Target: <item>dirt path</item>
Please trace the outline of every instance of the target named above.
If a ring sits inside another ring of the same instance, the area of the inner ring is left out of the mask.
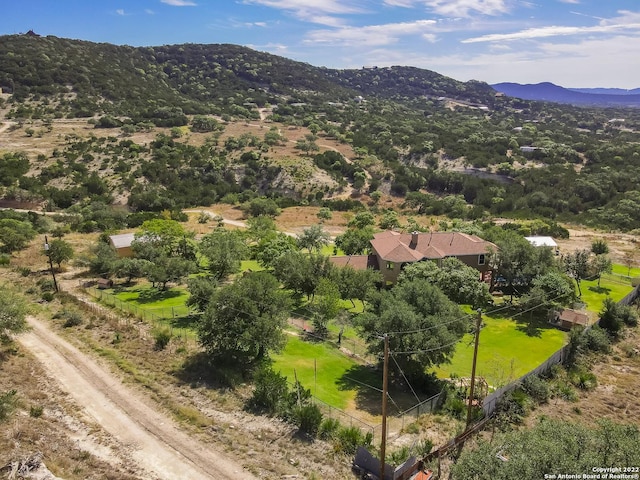
[[[32,329],[29,333],[23,335],[18,339],[42,363],[49,374],[88,414],[121,444],[126,446],[129,456],[149,474],[144,478],[165,479],[208,479],[225,480],[254,478],[239,465],[179,430],[167,416],[154,409],[140,396],[123,385],[119,379],[99,366],[94,360],[58,336],[42,321],[29,316],[28,321]]]

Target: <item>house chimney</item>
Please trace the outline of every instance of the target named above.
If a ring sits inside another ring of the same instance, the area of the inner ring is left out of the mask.
[[[411,240],[409,246],[409,248],[413,249],[417,249],[416,248],[418,241],[419,232],[415,231],[411,233]]]

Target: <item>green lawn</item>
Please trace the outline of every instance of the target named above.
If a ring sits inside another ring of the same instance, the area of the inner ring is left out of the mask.
[[[633,278],[640,277],[640,268],[634,267],[633,266],[630,270],[627,266],[619,264],[613,264],[613,273],[617,275],[625,276],[625,277],[629,276]]]
[[[581,301],[587,305],[587,309],[593,312],[601,312],[603,302],[609,295],[614,301],[618,302],[634,289],[628,280],[615,275],[608,275],[606,274],[602,276],[599,288],[597,280],[585,281],[581,281],[581,288],[582,294]]]
[[[151,312],[163,317],[172,317],[178,315],[185,315],[189,310],[185,303],[189,296],[189,292],[184,288],[175,287],[162,291],[157,290],[149,285],[144,285],[120,290],[106,291],[120,301],[138,309]]]
[[[476,374],[486,379],[490,386],[497,387],[506,384],[510,381],[519,377],[541,364],[552,354],[562,347],[565,341],[566,333],[550,326],[542,321],[534,321],[535,328],[527,330],[527,323],[500,316],[491,317],[484,315],[483,320],[483,327],[480,334],[480,339]],[[447,378],[452,374],[462,377],[471,377],[473,354],[473,335],[467,333],[458,344],[450,364],[442,365],[434,370],[438,377]]]
[[[294,335],[288,337],[287,345],[280,354],[272,355],[274,362],[274,370],[281,372],[292,384],[295,378],[294,369],[298,379],[304,387],[310,389],[312,394],[329,405],[343,409],[356,397],[356,389],[350,390],[344,390],[343,374],[357,365],[353,360],[346,356],[337,349],[326,343],[318,343],[305,341]]]
[[[477,375],[484,376],[492,387],[506,384],[511,379],[516,379],[544,362],[548,357],[563,346],[567,334],[550,326],[541,318],[533,321],[534,328],[527,331],[528,317],[516,320],[504,317],[483,316],[483,329],[481,330],[477,369]],[[609,296],[615,301],[619,301],[632,291],[631,283],[615,275],[604,275],[598,289],[597,280],[581,282],[582,296],[581,300],[587,305],[587,309],[596,313],[601,310],[603,301]],[[467,334],[458,345],[450,363],[433,369],[440,378],[446,378],[453,374],[463,377],[470,377],[473,354],[473,335]]]

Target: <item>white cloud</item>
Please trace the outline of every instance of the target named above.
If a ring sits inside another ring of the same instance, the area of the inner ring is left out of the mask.
[[[551,26],[527,29],[516,32],[504,34],[490,34],[462,40],[462,43],[497,42],[543,38],[561,36],[567,36],[586,35],[598,33],[612,33],[622,30],[636,30],[640,31],[640,23],[630,23],[628,24],[603,24],[595,26],[580,27],[566,26]]]
[[[168,5],[181,7],[186,6],[196,6],[198,5],[194,2],[189,0],[160,0],[162,4],[163,3]]]
[[[285,11],[299,19],[307,22],[331,26],[339,26],[344,25],[344,21],[334,15],[339,15],[361,13],[365,12],[362,8],[354,4],[354,1],[340,0],[242,0],[246,4],[260,5]]]
[[[116,14],[120,16],[124,16],[126,15],[124,10],[122,9],[117,9],[116,12]]]
[[[406,22],[389,24],[358,27],[348,27],[332,30],[320,30],[310,31],[307,36],[304,43],[321,44],[326,44],[340,46],[378,46],[396,43],[401,36],[422,35],[426,40],[431,42],[435,41],[435,36],[431,33],[437,22],[433,20],[418,20],[413,22]]]
[[[153,10],[149,9],[145,9],[144,11],[149,15],[155,15],[155,12]]]
[[[397,7],[410,8],[414,6],[415,0],[384,0],[383,4],[387,6]]]
[[[580,2],[580,0],[558,0],[562,3],[573,4],[579,4]]]
[[[640,75],[640,64],[635,59],[640,58],[640,35],[633,37],[619,35],[604,39],[586,39],[580,42],[562,43],[545,42],[536,45],[534,49],[492,50],[479,55],[454,55],[430,56],[415,52],[411,53],[398,51],[396,56],[406,63],[433,70],[463,81],[474,79],[495,83],[510,81],[522,83],[536,83],[548,81],[567,87],[598,87],[637,88]],[[386,52],[387,58],[393,58],[393,54]]]
[[[436,13],[444,16],[465,17],[469,17],[474,14],[489,15],[493,16],[508,13],[509,11],[508,0],[425,0],[425,5],[430,8]]]

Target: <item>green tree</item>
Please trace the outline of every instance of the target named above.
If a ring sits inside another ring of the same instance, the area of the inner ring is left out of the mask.
[[[311,309],[314,314],[313,318],[314,330],[317,335],[324,336],[328,333],[327,325],[329,321],[335,318],[341,309],[340,304],[341,297],[339,288],[334,282],[327,278],[320,279],[316,288],[313,301],[311,304]]]
[[[330,220],[332,217],[332,213],[330,208],[326,207],[325,207],[320,208],[320,209],[316,215],[321,222],[323,222],[326,220]]]
[[[383,351],[383,343],[380,338],[380,334],[389,333],[390,349],[401,367],[411,380],[419,383],[424,377],[425,369],[432,365],[437,365],[447,361],[455,350],[456,341],[460,339],[467,330],[470,324],[468,317],[464,316],[458,306],[446,297],[440,289],[425,280],[419,279],[396,284],[390,291],[382,291],[373,295],[364,313],[357,317],[356,321],[367,343],[370,353],[377,355]]]
[[[266,357],[271,352],[278,351],[284,346],[285,340],[283,329],[289,309],[289,299],[285,292],[280,290],[278,281],[268,272],[255,272],[238,279],[232,284],[223,286],[215,292],[209,305],[198,324],[198,334],[200,342],[208,354],[214,361],[246,367],[250,366]]]
[[[277,232],[276,224],[273,217],[261,215],[259,216],[250,217],[247,221],[247,231],[250,239],[257,241],[259,241],[265,237],[270,236]]]
[[[492,280],[492,289],[498,281],[502,282],[500,288],[510,294],[512,300],[514,294],[518,294],[522,291],[518,287],[527,287],[542,267],[539,256],[545,252],[539,252],[523,237],[516,232],[505,230],[500,230],[489,239],[498,246],[496,250],[489,255],[489,262],[493,271]]]
[[[273,232],[271,235],[263,237],[256,245],[252,247],[253,252],[253,256],[258,262],[262,266],[266,268],[273,268],[278,258],[287,253],[292,252],[297,250],[297,243],[294,238],[283,233],[277,232]]]
[[[179,257],[175,257],[161,256],[148,266],[146,272],[147,277],[154,287],[159,286],[161,290],[165,290],[168,283],[179,283],[190,274],[196,272],[196,265],[192,262]]]
[[[217,282],[212,278],[200,276],[193,277],[188,279],[187,285],[190,295],[186,303],[188,306],[195,307],[199,312],[204,312],[208,306],[217,288]]]
[[[27,310],[25,302],[18,294],[0,286],[0,343],[6,344],[10,342],[12,335],[25,331],[27,327],[25,319]]]
[[[567,254],[563,258],[564,267],[567,274],[575,280],[578,290],[578,297],[581,297],[581,280],[588,277],[589,273],[589,251],[585,249],[577,250]]]
[[[126,278],[126,283],[130,284],[134,278],[138,278],[145,277],[153,264],[153,263],[147,260],[139,258],[122,258],[115,261],[111,270],[115,277]]]
[[[600,287],[601,276],[605,273],[611,273],[613,265],[611,259],[605,254],[596,254],[590,261],[590,267],[594,274],[598,280],[598,287]]]
[[[481,281],[479,273],[476,269],[465,264],[455,257],[443,259],[441,267],[432,261],[421,261],[406,266],[399,278],[399,282],[410,281],[422,279],[437,286],[450,300],[460,304],[468,304],[475,308],[486,305],[491,299],[488,285]]]
[[[275,262],[274,269],[274,274],[283,284],[285,288],[290,289],[297,293],[303,293],[310,299],[313,295],[321,278],[328,278],[332,275],[333,265],[326,256],[314,254],[307,254],[297,251],[286,253],[278,258]]]
[[[270,130],[264,134],[264,143],[270,146],[279,145],[287,140],[279,132],[279,128],[274,126],[270,128]]]
[[[319,252],[322,248],[324,246],[328,244],[330,240],[329,234],[323,229],[322,225],[318,224],[304,229],[298,238],[298,244],[301,248],[306,249],[310,252]]]
[[[400,226],[397,212],[391,210],[387,210],[383,215],[378,224],[381,229],[386,230],[391,230]]]
[[[312,134],[305,134],[305,138],[297,140],[295,148],[303,151],[308,156],[312,151],[314,152],[319,151],[319,147],[316,142],[316,136]]]
[[[194,234],[185,230],[182,224],[174,220],[160,219],[153,219],[143,222],[139,230],[135,235],[135,239],[140,243],[146,243],[160,249],[165,254],[169,256],[177,255],[180,243],[180,241]]]
[[[364,302],[370,292],[374,290],[377,284],[381,283],[383,279],[379,271],[368,268],[364,270],[357,270],[349,266],[341,267],[335,269],[336,282],[340,292],[341,299],[351,301],[353,307],[355,307],[354,299],[358,299]]]
[[[197,115],[192,119],[191,124],[191,130],[195,132],[213,132],[220,129],[225,129],[215,118],[201,115]]]
[[[363,254],[369,251],[371,247],[371,240],[373,239],[374,233],[372,226],[368,226],[363,228],[350,228],[341,235],[337,236],[335,240],[335,245],[343,251],[347,255],[356,255]]]
[[[263,216],[272,217],[272,218],[280,215],[281,211],[280,209],[274,200],[262,197],[252,199],[249,203],[245,208],[247,212],[250,216],[257,217],[263,215]]]
[[[359,191],[360,190],[365,186],[366,182],[366,177],[365,173],[361,171],[358,171],[353,174],[353,187],[354,189]]]
[[[220,279],[226,278],[230,275],[239,271],[241,266],[241,260],[248,257],[248,249],[244,240],[239,232],[222,229],[217,229],[202,238],[200,245],[200,252],[207,258],[207,268],[215,278]]]
[[[518,429],[504,434],[500,434],[490,442],[481,439],[475,447],[465,449],[456,463],[451,469],[451,478],[455,480],[511,480],[516,478],[529,479],[550,477],[561,472],[579,472],[592,475],[594,466],[611,467],[618,465],[637,465],[640,461],[640,453],[636,446],[640,440],[640,431],[636,425],[628,424],[616,424],[608,420],[600,420],[595,427],[558,420],[544,419],[529,429]]]
[[[348,226],[358,229],[362,229],[375,224],[375,219],[374,215],[370,212],[366,211],[358,212],[348,223]]]
[[[550,271],[535,278],[532,282],[532,286],[529,292],[521,298],[521,303],[525,308],[538,310],[547,309],[557,305],[558,306],[566,305],[572,302],[575,296],[575,290],[571,278],[558,271]]]
[[[45,255],[49,257],[53,263],[57,263],[59,270],[62,263],[68,261],[73,258],[74,252],[72,246],[67,242],[61,239],[53,239],[49,244],[48,250],[45,250]]]
[[[31,223],[26,221],[22,221],[10,218],[2,218],[0,221],[0,252],[11,253],[22,249],[26,247],[30,241],[34,238],[36,233]]]
[[[113,272],[118,258],[115,251],[111,245],[102,241],[98,241],[93,247],[88,261],[90,272],[97,275],[105,277],[111,275]]]

